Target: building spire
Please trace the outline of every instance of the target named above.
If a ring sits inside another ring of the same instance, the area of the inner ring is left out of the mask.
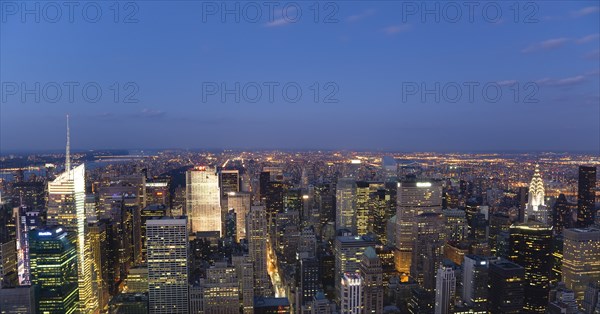
[[[71,166],[70,149],[70,134],[69,121],[69,117],[68,113],[66,117],[67,119],[67,126],[66,145],[66,152],[65,171],[67,171],[67,172],[71,170]]]

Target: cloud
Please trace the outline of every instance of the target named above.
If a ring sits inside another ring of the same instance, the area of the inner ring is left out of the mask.
[[[301,12],[297,12],[296,7],[289,7],[284,10],[284,9],[277,10],[274,14],[274,16],[281,16],[263,24],[267,27],[279,27],[294,23],[298,21],[300,16]]]
[[[562,79],[558,79],[546,78],[536,81],[537,84],[543,86],[555,86],[559,87],[576,85],[581,83],[585,81],[585,76],[583,75],[576,75],[578,76],[564,78]]]
[[[410,25],[392,25],[382,29],[381,31],[389,35],[393,35],[399,33],[407,31],[411,28]]]
[[[572,11],[570,15],[572,17],[581,17],[598,12],[600,11],[600,7],[596,6],[590,6],[578,10],[576,11]]]
[[[507,86],[511,86],[517,83],[517,81],[515,80],[504,80],[502,81],[498,81],[497,84],[502,87]]]
[[[591,42],[597,40],[600,36],[599,32],[594,34],[591,34],[583,37],[576,40],[574,41],[578,44],[582,44]]]
[[[372,9],[368,9],[358,14],[349,16],[345,19],[349,22],[356,22],[367,18],[374,15],[376,11],[377,10]]]
[[[133,114],[132,117],[143,118],[161,118],[166,116],[166,112],[164,111],[144,108],[138,113]]]
[[[594,50],[584,55],[584,58],[590,60],[596,61],[600,60],[600,50]]]
[[[280,18],[272,21],[265,24],[266,27],[277,27],[286,25],[290,23],[290,20],[284,18]]]
[[[553,38],[555,39],[550,39],[540,42],[532,44],[522,50],[523,53],[528,53],[537,51],[542,50],[548,50],[558,48],[563,46],[570,40],[567,38]]]

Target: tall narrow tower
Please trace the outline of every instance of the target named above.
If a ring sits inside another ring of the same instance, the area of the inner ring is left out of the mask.
[[[71,168],[70,149],[70,132],[69,119],[69,115],[66,116],[67,121],[67,125],[66,142],[66,150],[65,157],[66,155],[65,166],[65,172],[69,172]]]
[[[544,196],[545,198],[545,192],[543,182],[539,168],[539,165],[536,164],[535,171],[529,186],[528,201],[526,208],[526,212],[525,221],[527,221],[529,217],[533,216],[539,222],[545,223],[549,223],[548,218],[548,211],[545,205]]]

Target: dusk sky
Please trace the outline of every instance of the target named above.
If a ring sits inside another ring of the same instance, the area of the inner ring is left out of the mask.
[[[260,1],[243,12],[246,2],[156,1],[137,1],[137,8],[120,2],[118,15],[113,2],[99,4],[103,14],[96,24],[82,18],[81,6],[74,8],[74,20],[71,24],[66,6],[56,24],[47,20],[55,17],[54,8],[41,9],[40,22],[13,9],[21,10],[20,3],[2,0],[0,28],[0,79],[2,83],[0,110],[0,153],[23,150],[59,150],[65,146],[65,114],[71,114],[71,142],[74,149],[142,148],[317,149],[360,149],[406,151],[600,151],[600,13],[598,1],[539,1],[536,7],[525,7],[525,3],[502,2],[501,17],[495,18],[495,6],[482,13],[483,1],[474,9],[471,23],[468,8],[457,2],[463,14],[453,22],[455,8],[421,17],[422,2],[392,1],[339,1],[327,7],[327,2],[300,1],[300,12],[286,1],[272,11]],[[82,97],[82,86],[91,82],[101,87],[102,97],[95,103]],[[503,88],[499,101],[482,98],[482,87],[491,81]],[[434,89],[436,82],[450,91],[436,103],[434,94],[422,95],[422,90],[407,92],[413,87]],[[282,96],[282,86],[291,83],[303,92],[297,103]],[[209,88],[234,88],[237,81],[243,90],[240,101]],[[232,8],[241,4],[238,23],[234,14],[221,17],[222,3]],[[33,89],[37,81],[41,86],[39,103],[33,94],[23,95],[23,86]],[[76,82],[73,102],[69,100],[64,82]],[[472,101],[467,96],[465,82],[477,82]],[[269,101],[265,82],[274,82],[274,101]],[[51,104],[55,85],[61,86],[62,99]],[[255,95],[256,85],[261,87],[262,97],[258,102],[249,102]],[[462,99],[452,103],[457,87],[462,88]],[[263,16],[253,22],[255,8],[259,7]],[[287,15],[280,9],[287,4]]]

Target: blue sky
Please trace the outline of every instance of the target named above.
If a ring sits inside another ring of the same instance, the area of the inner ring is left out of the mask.
[[[115,2],[82,2],[74,9],[71,23],[66,6],[61,8],[62,16],[52,23],[57,8],[40,6],[39,24],[33,14],[22,16],[22,3],[2,0],[0,28],[0,76],[3,96],[0,105],[0,147],[1,151],[55,149],[64,147],[64,116],[70,113],[74,148],[205,148],[366,149],[412,151],[600,151],[599,6],[597,1],[541,1],[529,8],[522,2],[478,2],[473,11],[455,1],[462,15],[454,20],[456,8],[443,2],[357,1],[319,2],[318,9],[313,1],[281,2],[271,11],[265,1],[249,2],[139,1],[133,6]],[[261,86],[262,99],[255,103],[229,95],[222,101],[221,87],[233,89],[237,81],[253,98],[255,83]],[[463,97],[457,102],[446,101],[453,96],[434,101],[434,94],[422,95],[422,88],[431,89],[438,83],[453,95],[458,85]],[[80,88],[90,82],[101,88],[102,97],[94,103],[82,97]],[[496,102],[482,97],[481,87],[490,82],[502,88],[502,95]],[[287,83],[300,88],[303,97],[295,103],[283,97],[280,88]],[[22,101],[23,87],[32,89],[39,82],[41,99],[37,103],[31,93]],[[45,100],[53,97],[54,82],[61,86],[62,98],[54,104]],[[274,101],[268,101],[265,82],[276,82]],[[476,82],[474,98],[467,100],[465,82]],[[68,101],[66,82],[77,82],[73,101]],[[103,11],[96,23],[89,22],[98,6]],[[220,87],[213,95],[202,92],[207,85]],[[221,17],[223,8],[233,10],[240,4],[240,11]],[[407,85],[420,87],[415,93],[407,95]],[[263,16],[253,22],[256,6]],[[336,102],[323,102],[331,92]],[[132,92],[135,103],[123,101]],[[437,13],[420,15],[439,6]],[[88,11],[84,19],[82,9],[85,5]],[[32,0],[25,9],[35,8]],[[320,90],[315,102],[315,86]],[[500,8],[501,18],[493,12]]]

